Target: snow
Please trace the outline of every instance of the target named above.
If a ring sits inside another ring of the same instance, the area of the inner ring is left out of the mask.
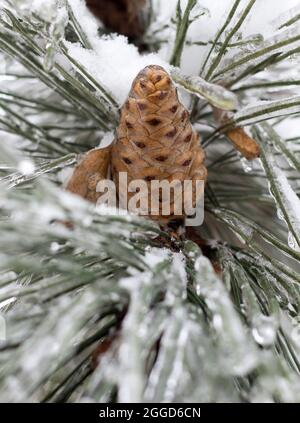
[[[152,248],[150,251],[146,252],[145,257],[145,263],[152,269],[164,260],[167,260],[169,257],[170,252],[166,249],[164,249]]]
[[[276,124],[276,129],[279,134],[285,139],[291,137],[298,137],[300,136],[299,132],[300,124],[300,118],[298,117],[294,117],[294,118],[286,120],[284,120],[277,125]]]
[[[70,54],[86,67],[86,68],[102,85],[110,90],[117,100],[120,106],[124,103],[128,94],[131,85],[134,79],[141,69],[150,64],[156,64],[162,66],[167,70],[170,68],[168,63],[163,60],[156,54],[140,55],[137,48],[133,45],[128,43],[127,37],[115,35],[111,37],[103,37],[94,40],[94,51],[90,51],[83,48],[77,44],[67,43],[68,49]]]
[[[59,171],[57,175],[58,180],[62,183],[63,187],[66,188],[72,176],[74,171],[74,167],[66,167]]]
[[[17,3],[21,10],[27,11],[29,6],[32,13],[38,13],[41,17],[49,22],[51,22],[53,18],[57,16],[57,4],[56,0],[24,0],[17,2]]]
[[[258,0],[254,6],[248,18],[244,23],[242,29],[243,37],[249,36],[260,32],[265,38],[272,34],[274,27],[273,21],[287,11],[299,5],[299,0],[287,0],[283,2],[280,0]],[[200,18],[190,26],[188,33],[188,38],[197,41],[206,41],[214,39],[217,31],[225,21],[229,11],[233,4],[233,0],[222,0],[222,2],[215,0],[201,0],[201,6],[208,9],[210,14]],[[182,70],[187,73],[192,74],[197,74],[206,55],[210,47],[191,46],[185,48],[182,59]],[[156,10],[160,8],[161,21],[168,22],[174,14],[177,2],[177,0],[162,1],[156,0],[155,4],[160,4]],[[159,54],[167,61],[171,53],[170,45],[164,45]],[[247,0],[242,0],[238,9],[237,16],[249,1]],[[175,34],[170,31],[166,33],[168,39],[172,42]],[[181,2],[183,10],[187,1],[182,0]]]
[[[140,54],[134,45],[129,44],[126,37],[117,35],[99,37],[97,31],[99,23],[85,6],[83,0],[70,0],[70,4],[76,17],[84,29],[93,48],[93,51],[86,50],[78,44],[67,43],[69,52],[72,56],[85,66],[88,71],[106,88],[114,95],[120,106],[124,103],[133,80],[139,71],[147,65],[156,64],[163,66],[166,70],[170,72],[169,60],[173,46],[175,35],[175,28],[173,24],[159,35],[163,38],[168,39],[168,43],[162,45],[159,53]],[[260,32],[266,37],[273,33],[274,27],[273,20],[282,13],[297,5],[297,1],[291,0],[285,2],[268,0],[263,2],[257,1],[253,8],[259,8],[259,13],[252,11],[243,26],[243,36],[245,37]],[[203,0],[200,6],[209,9],[210,14],[201,17],[190,25],[188,39],[195,41],[206,41],[214,39],[217,30],[224,21],[232,4],[232,0],[224,0],[221,8],[219,2],[215,1]],[[189,75],[198,73],[202,62],[206,56],[206,53],[210,47],[186,46],[182,59],[182,71]],[[170,22],[176,8],[177,0],[172,0],[165,2],[155,0],[153,9],[159,14],[155,24],[155,28]],[[238,9],[239,14],[247,2],[243,0]],[[238,49],[232,49],[232,53],[229,52],[229,56],[237,53]],[[187,1],[181,1],[182,10]]]
[[[171,25],[157,35],[168,40],[157,53],[145,54],[140,54],[135,46],[129,43],[126,37],[115,34],[111,36],[98,36],[98,28],[102,24],[87,8],[84,0],[69,0],[69,4],[76,18],[84,30],[93,50],[83,49],[80,44],[67,43],[69,53],[76,59],[106,88],[113,94],[120,106],[124,103],[133,80],[139,71],[147,65],[156,64],[163,66],[169,72],[170,68],[168,63],[174,43],[175,35],[175,25],[170,22],[175,15],[177,0],[162,1],[158,0],[153,1],[154,10],[157,15],[153,29],[166,24]],[[260,33],[266,38],[272,34],[279,16],[283,14],[287,17],[291,15],[290,9],[297,6],[299,0],[287,0],[283,3],[279,0],[256,1],[251,13],[243,25],[242,32],[245,37]],[[192,23],[189,29],[187,39],[191,41],[206,41],[213,40],[217,30],[225,20],[229,10],[232,6],[232,0],[223,0],[221,8],[219,1],[201,0],[192,13],[194,15],[198,13],[197,9],[207,8],[210,14],[205,14]],[[60,22],[65,12],[61,2],[54,0],[25,0],[17,2],[23,11],[29,8],[33,12],[37,13],[50,22]],[[210,46],[202,47],[192,45],[185,47],[182,59],[182,71],[188,75],[197,75]],[[235,23],[237,18],[247,3],[247,0],[242,0],[233,23]],[[239,50],[233,48],[226,57],[236,54]],[[183,11],[188,0],[181,0],[181,7]],[[51,66],[51,48],[48,65]],[[151,35],[151,26],[148,33]]]
[[[185,265],[186,265],[184,256],[180,253],[173,253],[173,259],[172,266],[174,273],[178,275],[179,277],[179,279],[182,283],[182,287],[184,290],[187,284],[187,277],[185,269]]]
[[[23,175],[28,176],[34,174],[35,170],[35,166],[33,162],[30,160],[21,160],[18,165],[18,169]]]
[[[110,132],[105,133],[102,138],[100,142],[98,147],[100,148],[104,148],[107,147],[113,142],[114,138],[114,134],[111,130]]]

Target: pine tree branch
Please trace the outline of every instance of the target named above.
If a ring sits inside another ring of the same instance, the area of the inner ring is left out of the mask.
[[[205,76],[205,79],[208,80],[212,79],[212,77],[218,77],[219,73],[214,74],[216,70],[219,65],[228,45],[232,38],[236,33],[242,25],[246,18],[250,12],[256,1],[257,0],[250,0],[245,8],[243,12],[240,16],[237,22],[234,26],[228,33],[225,39],[219,52],[213,61],[208,71]],[[235,4],[231,11],[229,15],[231,20],[231,16],[235,13],[235,5],[237,8],[238,4]]]
[[[177,27],[175,43],[173,51],[171,56],[170,63],[171,65],[179,67],[180,65],[182,52],[183,50],[186,36],[190,23],[190,14],[192,10],[195,6],[198,0],[188,0],[186,8],[182,16],[180,0],[178,0],[177,7]]]
[[[232,20],[239,5],[241,1],[242,0],[235,0],[232,7],[229,12],[227,17],[223,25],[217,33],[212,45],[211,49],[210,49],[206,58],[203,63],[200,75],[203,75],[206,66],[211,56],[215,49],[218,44],[218,42],[223,34],[224,34],[226,29]],[[206,79],[210,73],[213,71],[208,71],[207,75],[206,73]],[[225,44],[221,43],[221,47]],[[227,45],[229,46],[229,40]]]

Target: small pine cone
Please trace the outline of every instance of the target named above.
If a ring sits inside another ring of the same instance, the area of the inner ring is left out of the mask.
[[[136,39],[142,36],[145,30],[145,22],[146,0],[86,0],[87,5],[92,12],[100,19],[107,28],[120,34],[122,34],[132,39]]]
[[[112,173],[118,191],[119,185],[119,172],[127,172],[128,184],[133,181],[143,179],[147,184],[149,194],[152,180],[180,181],[181,186],[186,179],[192,181],[193,192],[192,197],[195,204],[195,188],[197,180],[206,181],[207,171],[204,165],[204,152],[200,145],[198,135],[193,129],[189,119],[189,113],[178,100],[177,90],[166,71],[162,67],[153,65],[142,70],[135,79],[127,100],[122,108],[120,121],[112,151]],[[159,215],[147,210],[148,217],[163,223],[182,218],[183,214],[179,215],[174,213],[174,195],[171,190],[170,216],[162,215],[162,200],[160,196]],[[127,192],[128,202],[135,193]],[[151,194],[148,198],[150,204]]]
[[[99,181],[106,179],[110,162],[111,152],[111,146],[101,149],[95,149],[91,150],[84,155],[82,159],[76,167],[70,180],[67,185],[66,189],[71,192],[80,196],[91,202],[96,203],[101,194],[96,192],[96,188]]]
[[[258,158],[260,154],[260,150],[259,146],[256,141],[247,134],[243,128],[237,127],[226,131],[226,135],[232,143],[237,150],[248,160],[252,160]]]
[[[235,148],[237,150],[248,160],[252,160],[258,158],[260,154],[260,150],[259,146],[256,141],[247,134],[245,130],[241,127],[231,127],[225,130],[224,132]],[[230,123],[230,117],[228,114],[228,112],[214,107],[213,112],[216,122],[221,126],[225,125]]]

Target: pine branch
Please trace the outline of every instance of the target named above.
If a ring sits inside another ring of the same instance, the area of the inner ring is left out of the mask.
[[[231,92],[227,90],[219,85],[212,84],[207,82],[203,79],[199,77],[191,77],[184,75],[178,68],[174,68],[171,73],[172,77],[176,83],[183,87],[186,91],[195,95],[201,98],[205,98],[210,104],[223,110],[235,110],[237,107],[237,97]]]
[[[79,22],[74,13],[69,1],[67,0],[66,3],[70,24],[71,22],[72,27],[78,38],[82,44],[83,47],[87,49],[92,49],[92,46],[87,36]]]
[[[293,151],[288,147],[286,143],[270,125],[266,123],[261,124],[261,125],[264,131],[268,134],[270,140],[271,138],[273,143],[273,144],[276,149],[280,151],[283,157],[291,164],[292,168],[300,172],[300,164],[299,160],[295,154],[295,151]]]
[[[270,144],[269,134],[262,129],[257,128],[254,128],[255,133],[260,141],[262,156],[261,154],[261,159],[270,184],[272,193],[276,201],[277,205],[281,211],[289,229],[295,238],[297,244],[300,246],[300,224],[299,220],[300,200],[294,192],[288,182],[286,177],[277,164],[272,152]]]
[[[296,31],[296,36],[294,31],[288,30],[283,33],[281,33],[268,40],[265,41],[262,47],[253,52],[246,54],[239,54],[235,57],[233,57],[230,63],[214,75],[214,79],[220,79],[220,77],[224,78],[224,77],[228,78],[227,73],[234,71],[235,75],[239,72],[244,71],[245,65],[251,64],[251,67],[253,67],[253,61],[257,66],[257,59],[261,60],[261,59],[265,60],[271,56],[274,52],[281,53],[286,47],[299,41],[300,40],[300,36]],[[244,77],[248,74],[244,73],[243,76]],[[284,53],[287,54],[288,52]]]
[[[290,115],[294,114],[299,113],[300,109],[300,96],[295,96],[290,98],[274,101],[265,102],[260,105],[256,106],[251,106],[242,110],[237,112],[232,120],[237,124],[242,124],[243,126],[260,122],[265,120],[269,120],[276,117]]]
[[[242,0],[236,0],[233,4],[232,8],[229,12],[227,17],[223,25],[217,33],[211,48],[209,51],[207,56],[203,63],[202,68],[200,74],[203,75],[205,68],[221,37],[225,32],[226,29],[230,23],[233,18],[238,7],[241,1]],[[210,70],[206,76],[207,79],[207,77],[212,71]],[[228,41],[228,45],[229,47],[229,43]],[[220,44],[223,45],[223,43]]]
[[[188,0],[186,8],[182,16],[180,0],[178,0],[177,5],[177,12],[176,16],[177,20],[177,26],[175,43],[170,62],[171,65],[179,67],[180,65],[182,52],[183,50],[186,36],[190,23],[190,14],[193,8],[196,6],[197,0]]]
[[[23,25],[8,9],[3,9],[11,21],[11,25],[2,20],[1,24],[9,30],[1,33],[0,37],[2,41],[1,49],[21,61],[21,63],[37,76],[45,83],[52,88],[57,90],[65,99],[75,105],[77,109],[82,110],[88,118],[95,120],[99,125],[105,129],[109,129],[105,120],[115,122],[113,115],[116,103],[113,103],[107,111],[108,104],[107,101],[112,101],[111,95],[107,94],[105,89],[98,84],[76,60],[67,55],[66,48],[62,50],[66,56],[81,74],[88,79],[85,84],[89,85],[91,81],[108,99],[103,98],[104,104],[95,96],[92,90],[90,90],[81,82],[59,64],[54,62],[53,66],[63,77],[65,81],[61,81],[54,72],[46,72],[36,57],[46,57],[47,50],[36,43],[33,37],[28,35],[28,28]],[[28,47],[27,49],[22,48],[17,41],[17,39],[12,37],[13,31],[16,31]],[[45,39],[45,43],[50,41],[46,29],[38,33],[32,25],[31,29],[36,36],[42,35]],[[35,55],[28,55],[28,51],[32,50]],[[67,90],[65,82],[66,80],[70,85]],[[28,21],[26,25],[31,25]]]
[[[212,79],[213,76],[216,77],[220,74],[215,72],[219,65],[228,45],[232,38],[236,33],[239,29],[250,12],[256,1],[257,0],[250,0],[240,16],[237,22],[229,32],[225,39],[219,52],[213,61],[208,71],[205,76],[205,79],[208,80]],[[235,12],[238,5],[236,2],[229,14],[229,20]]]

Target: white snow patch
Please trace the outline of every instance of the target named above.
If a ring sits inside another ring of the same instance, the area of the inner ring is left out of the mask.
[[[57,175],[58,180],[62,183],[62,184],[65,189],[72,176],[74,171],[74,167],[66,167],[59,171]]]
[[[70,54],[82,64],[84,64],[85,68],[105,87],[114,95],[120,106],[124,103],[134,79],[141,70],[148,65],[156,64],[162,66],[168,71],[171,66],[156,54],[140,55],[136,47],[128,43],[127,37],[121,36],[113,36],[100,38],[94,40],[94,51],[90,51],[83,48],[79,44],[66,43]]]
[[[35,166],[33,162],[30,160],[22,160],[18,165],[18,169],[23,175],[28,176],[34,174],[35,170]]]
[[[101,149],[109,146],[113,142],[114,138],[114,133],[112,131],[104,134],[99,144],[98,148],[102,148]]]
[[[144,260],[147,265],[151,268],[153,268],[163,261],[168,259],[170,256],[170,251],[166,249],[152,248],[150,251],[146,252]]]

